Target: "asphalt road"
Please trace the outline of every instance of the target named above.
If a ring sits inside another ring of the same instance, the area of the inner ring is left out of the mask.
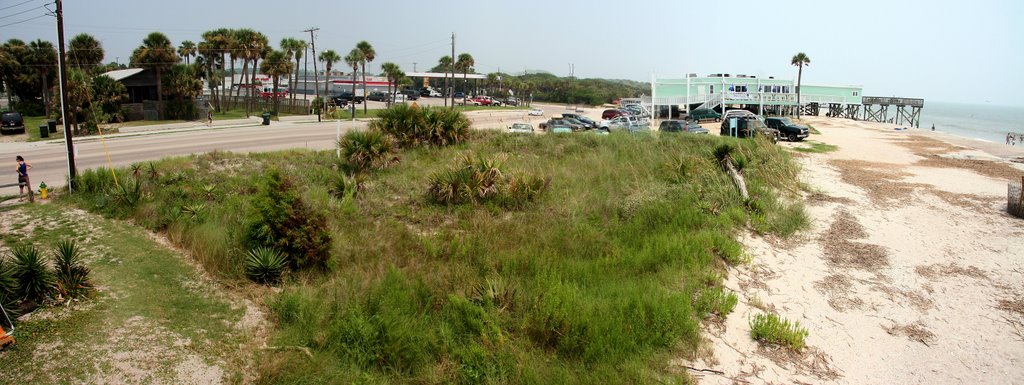
[[[136,162],[159,159],[163,157],[205,153],[216,150],[238,152],[257,152],[297,148],[320,150],[333,148],[336,138],[336,126],[334,122],[314,123],[295,123],[274,122],[269,126],[258,125],[230,128],[167,132],[157,132],[128,136],[117,136],[106,139],[106,149],[101,141],[94,137],[84,138],[75,142],[77,170],[107,166],[111,164],[116,167],[129,165]],[[63,141],[6,143],[0,149],[0,160],[10,168],[9,180],[0,172],[0,186],[16,183],[15,156],[22,155],[33,167],[29,174],[33,187],[44,181],[48,186],[63,186],[66,182],[67,168],[66,149]],[[342,122],[343,132],[354,127],[365,127],[365,122]],[[0,195],[17,194],[17,186],[0,187]]]

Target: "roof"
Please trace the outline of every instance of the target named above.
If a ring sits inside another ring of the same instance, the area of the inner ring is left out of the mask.
[[[107,72],[103,74],[111,78],[116,81],[120,81],[124,79],[135,75],[140,73],[145,70],[141,68],[130,68],[128,69],[116,70]]]

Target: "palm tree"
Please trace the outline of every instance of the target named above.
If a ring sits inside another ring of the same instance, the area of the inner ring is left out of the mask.
[[[450,72],[453,61],[451,56],[447,56],[440,57],[438,66],[445,70],[444,86],[445,100],[445,105],[446,107],[449,95],[448,93],[450,92],[449,87],[448,73]]]
[[[334,64],[340,61],[341,57],[333,50],[327,50],[320,53],[318,59],[325,64],[325,82],[324,97],[321,99],[325,102],[328,97],[329,86],[330,82],[329,77]]]
[[[82,33],[73,37],[70,41],[67,56],[68,60],[72,66],[77,68],[82,69],[88,73],[91,73],[97,69],[104,57],[104,51],[99,41],[89,34]]]
[[[46,115],[49,116],[51,112],[50,91],[49,81],[53,74],[57,64],[57,53],[52,43],[39,39],[29,43],[28,48],[28,62],[22,64],[30,66],[33,72],[41,78],[42,93]]]
[[[463,92],[468,95],[469,93],[467,89],[468,87],[467,74],[472,68],[475,64],[475,61],[471,55],[467,53],[461,53],[458,57],[455,65],[456,69],[461,70],[464,74],[464,79]]]
[[[234,82],[234,62],[236,58],[241,58],[243,62],[242,71],[240,82],[242,84],[235,90],[235,99],[232,103],[232,107],[237,104],[237,100],[241,95],[241,89],[246,86],[246,75],[248,72],[249,59],[252,55],[251,44],[255,37],[255,31],[251,29],[232,30],[233,43],[230,50],[232,63],[232,79]]]
[[[294,88],[298,81],[298,73],[299,59],[302,55],[301,51],[303,50],[302,43],[300,40],[293,38],[283,38],[280,43],[281,48],[289,60],[296,57],[294,80],[289,82],[292,89],[294,92]],[[291,91],[291,98],[294,102],[295,93]]]
[[[361,63],[362,67],[362,77],[364,88],[364,93],[366,88],[366,66],[368,62],[371,62],[375,59],[376,53],[371,44],[366,41],[360,41],[355,47],[362,52],[363,59]],[[368,112],[367,111],[367,103],[364,102],[364,113]]]
[[[163,33],[157,32],[152,32],[143,40],[143,44],[134,51],[131,57],[131,66],[144,68],[152,70],[156,72],[158,101],[162,102],[162,72],[169,69],[180,60],[171,42]]]
[[[392,62],[384,62],[381,66],[384,75],[388,81],[388,94],[390,99],[392,94],[393,96],[391,87],[392,81],[396,86],[396,93],[398,88],[397,85],[400,80],[405,77],[405,75],[398,65]]]
[[[204,40],[198,43],[197,48],[197,64],[201,59],[210,91],[212,104],[219,106],[217,87],[222,77],[215,77],[213,70],[219,58],[219,53],[213,43]]]
[[[810,64],[810,59],[804,52],[800,52],[793,56],[791,60],[791,65],[798,66],[798,81],[796,89],[797,97],[797,117],[799,120],[800,114],[800,95],[802,75],[802,66]]]
[[[277,91],[280,83],[281,76],[291,76],[292,70],[291,55],[281,51],[273,51],[267,55],[260,69],[261,72],[271,77],[273,85],[272,97],[273,99],[273,110],[276,114],[280,105],[277,95]]]
[[[180,45],[178,49],[178,54],[182,57],[186,59],[186,65],[190,65],[190,57],[196,56],[197,52],[197,48],[195,43],[188,40],[184,40]]]
[[[219,96],[215,94],[216,109],[219,111],[223,108],[220,96],[225,94],[224,90],[225,84],[223,80],[225,73],[227,61],[227,55],[229,52],[229,37],[231,34],[230,30],[222,28],[204,32],[202,36],[204,40],[205,46],[201,46],[200,51],[209,56],[207,62],[212,73],[213,65],[219,63],[220,71],[216,75],[216,82],[213,81],[214,74],[209,74],[208,79],[210,79],[211,91],[216,83],[223,89]],[[219,61],[213,59],[219,55]]]
[[[350,67],[353,68],[352,79],[352,90],[353,98],[352,103],[354,103],[356,97],[355,93],[356,89],[356,74],[358,71],[360,65],[364,60],[362,51],[357,48],[353,48],[350,52],[344,59],[345,63]],[[366,102],[365,97],[365,82],[364,85],[364,106]]]

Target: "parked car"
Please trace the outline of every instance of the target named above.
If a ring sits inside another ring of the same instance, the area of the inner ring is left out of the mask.
[[[552,125],[554,126],[550,126],[547,130],[549,133],[558,134],[570,133],[574,131],[570,126],[564,125]]]
[[[387,93],[378,91],[375,91],[370,93],[367,97],[368,100],[373,101],[384,102],[389,100],[389,97]]]
[[[774,143],[778,141],[779,137],[779,131],[769,127],[759,120],[754,116],[742,116],[723,120],[721,125],[720,136],[734,136],[740,138],[749,138],[759,136],[765,136]],[[731,125],[735,122],[735,128]]]
[[[462,92],[456,92],[454,95],[455,98],[458,99],[466,99],[466,95]]]
[[[574,118],[568,117],[567,117],[563,115],[563,120],[571,124],[579,125],[581,126],[585,129],[590,129],[597,128],[596,124],[592,125],[588,123]]]
[[[525,123],[515,123],[507,129],[511,133],[533,133],[534,131],[532,125]]]
[[[5,112],[0,115],[0,134],[6,135],[13,134],[25,133],[24,117],[20,113],[11,111],[12,112]]]
[[[664,132],[682,132],[700,134],[707,134],[710,132],[693,121],[683,120],[665,120],[660,123],[659,127],[659,131]]]
[[[528,115],[533,116],[544,116],[544,112],[542,109],[538,108],[531,108],[533,109],[529,110]]]
[[[399,92],[396,92],[392,97],[392,102],[395,103],[403,103],[407,101],[408,99],[407,95],[404,94]]]
[[[642,107],[635,105],[628,105],[630,106],[625,106],[621,108],[623,110],[634,116],[641,116],[639,117],[650,116]]]
[[[440,97],[444,96],[438,91],[433,89],[423,89],[425,90],[421,91],[421,96],[428,97]]]
[[[648,121],[639,118],[635,116],[623,115],[608,120],[604,120],[599,124],[599,128],[606,131],[617,130],[626,130],[631,132],[642,131],[649,131],[650,126]]]
[[[338,107],[346,107],[348,104],[349,102],[350,101],[339,96],[331,97],[331,101]]]
[[[626,114],[627,113],[622,110],[616,109],[610,109],[603,111],[601,119],[603,120],[607,120],[612,119],[616,117],[621,116]]]
[[[571,113],[562,113],[563,118],[569,118],[574,119],[580,122],[585,124],[591,128],[598,128],[599,123],[584,116],[579,114]]]
[[[346,92],[340,93],[333,98],[338,99],[343,99],[349,102],[353,102],[357,104],[365,102],[365,97],[361,95],[356,97],[352,92]]]
[[[540,123],[539,126],[541,130],[550,131],[551,127],[559,126],[563,126],[568,127],[573,131],[582,131],[587,129],[586,126],[579,122],[574,123],[566,119],[558,118],[552,118],[545,122]]]
[[[721,118],[722,120],[726,120],[733,117],[753,117],[757,115],[747,110],[737,109],[729,110],[724,113]]]
[[[713,110],[709,109],[697,109],[690,111],[688,118],[696,121],[707,120],[711,120],[718,121],[722,120],[722,116],[718,113]]]
[[[770,117],[765,119],[765,124],[769,127],[778,130],[781,136],[791,142],[800,141],[809,136],[809,130],[806,126],[795,124],[785,117]]]
[[[511,106],[517,106],[519,105],[519,101],[516,97],[510,96],[505,99],[504,104],[504,105]]]
[[[405,95],[406,95],[407,99],[410,100],[418,100],[420,96],[420,92],[416,90],[408,89],[409,90],[404,90],[400,92]]]

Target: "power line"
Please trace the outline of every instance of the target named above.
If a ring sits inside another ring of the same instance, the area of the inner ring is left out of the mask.
[[[18,7],[18,6],[33,2],[37,0],[28,0],[23,2],[9,6],[8,6],[1,8],[0,7],[0,11],[12,8]]]
[[[51,16],[47,14],[43,14],[36,17],[6,24],[2,25],[0,25],[0,28],[2,28],[19,24],[35,20],[44,17]]]
[[[45,4],[37,7],[10,14],[0,16],[0,19],[3,19],[19,15],[33,11],[41,8],[45,8]]]

